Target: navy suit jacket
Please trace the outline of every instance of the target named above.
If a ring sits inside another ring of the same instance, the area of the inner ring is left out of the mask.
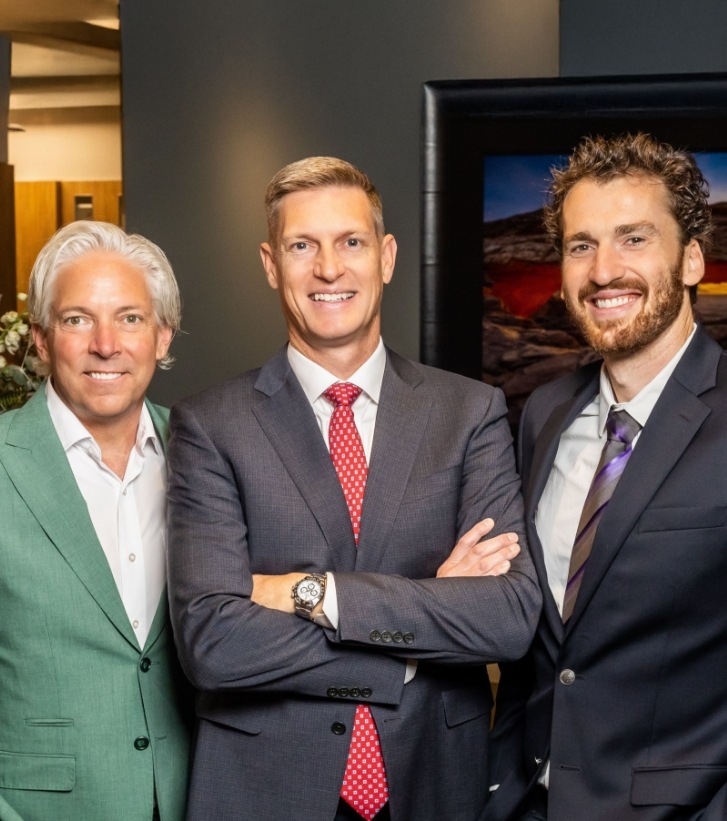
[[[600,524],[572,618],[564,628],[549,588],[534,519],[563,432],[598,391],[599,362],[541,388],[530,397],[522,419],[520,461],[526,500],[526,525],[534,561],[544,594],[543,612],[533,646],[523,661],[503,668],[493,742],[491,782],[500,785],[483,816],[488,821],[510,820],[542,770],[543,762],[550,760],[549,821],[628,821],[723,821],[727,816],[727,534],[727,356],[699,327],[653,410]]]
[[[489,386],[409,362],[388,350],[363,506],[359,545],[356,549],[345,499],[316,419],[283,351],[260,370],[243,375],[175,407],[171,417],[170,542],[169,567],[172,618],[184,668],[200,692],[197,709],[200,718],[188,815],[192,820],[334,818],[357,701],[369,702],[378,727],[389,780],[393,819],[434,818],[471,821],[484,806],[487,794],[487,741],[491,699],[485,664],[490,660],[522,657],[533,635],[541,599],[526,548],[505,577],[434,579],[437,567],[448,556],[458,537],[487,514],[495,519],[498,531],[522,531],[522,506],[502,394]],[[341,620],[336,631],[251,603],[252,573],[276,574],[294,571],[334,572]],[[404,686],[406,658],[420,661],[414,680]]]

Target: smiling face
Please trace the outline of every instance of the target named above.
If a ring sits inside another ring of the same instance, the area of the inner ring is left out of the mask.
[[[676,353],[691,332],[693,319],[687,286],[694,285],[704,276],[704,262],[700,246],[694,239],[683,247],[678,225],[671,211],[666,186],[656,178],[640,175],[617,177],[603,183],[587,178],[577,183],[567,195],[563,208],[562,294],[569,311],[590,344],[606,359],[627,357],[657,343],[668,353]]]
[[[33,334],[41,358],[49,365],[54,388],[60,397],[95,438],[100,439],[104,432],[121,425],[135,433],[145,393],[153,375],[157,360],[166,355],[172,336],[172,329],[158,324],[144,273],[118,255],[104,252],[90,252],[58,271],[52,286],[53,296],[49,327],[45,330],[33,325]]]
[[[310,359],[332,370],[331,360],[363,363],[375,351],[380,335],[380,308],[384,285],[391,280],[396,256],[396,243],[392,235],[378,238],[370,203],[364,191],[357,187],[329,186],[298,191],[284,196],[279,205],[279,231],[275,246],[265,242],[261,247],[261,256],[269,284],[279,291],[291,344]]]

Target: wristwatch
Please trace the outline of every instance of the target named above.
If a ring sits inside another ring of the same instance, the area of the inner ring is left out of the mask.
[[[303,618],[312,619],[312,611],[324,597],[326,586],[326,579],[325,575],[313,574],[305,577],[292,586],[291,596],[294,600],[295,613]]]

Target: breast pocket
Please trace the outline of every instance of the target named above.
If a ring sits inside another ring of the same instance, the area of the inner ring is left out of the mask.
[[[694,530],[725,527],[727,520],[727,507],[707,507],[691,506],[689,507],[678,507],[650,508],[644,511],[639,522],[638,531],[642,533],[669,531]]]

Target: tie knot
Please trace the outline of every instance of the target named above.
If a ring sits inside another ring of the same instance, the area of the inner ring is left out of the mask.
[[[350,407],[356,400],[362,392],[361,388],[352,383],[344,382],[337,382],[326,389],[323,394],[327,400],[337,407],[342,406]]]
[[[612,408],[609,412],[606,424],[607,436],[607,440],[617,440],[626,444],[631,444],[636,435],[641,429],[641,425],[624,410],[615,410]]]

